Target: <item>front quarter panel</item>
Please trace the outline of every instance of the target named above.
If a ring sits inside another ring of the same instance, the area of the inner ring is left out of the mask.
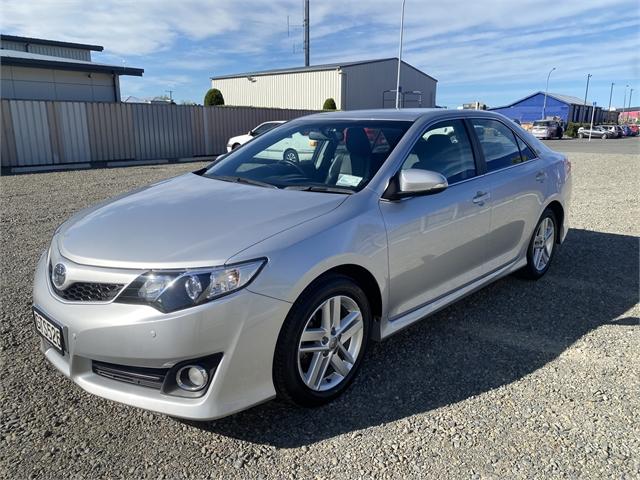
[[[357,265],[366,269],[375,277],[383,300],[382,314],[384,319],[387,294],[388,265],[386,233],[374,192],[363,191],[348,198],[341,206],[329,213],[274,236],[239,253],[227,262],[232,263],[263,257],[268,258],[268,263],[258,276],[247,288],[253,292],[293,303],[308,285],[324,273],[333,268],[345,265]]]

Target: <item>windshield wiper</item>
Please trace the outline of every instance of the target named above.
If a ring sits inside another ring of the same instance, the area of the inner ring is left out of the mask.
[[[350,195],[354,193],[354,191],[350,189],[346,188],[326,186],[310,185],[291,185],[283,188],[287,189],[303,191],[322,192],[329,193],[344,194],[348,194]]]
[[[278,188],[276,185],[248,178],[236,176],[213,175],[209,177],[211,178],[229,182],[236,183],[258,186],[269,188]]]

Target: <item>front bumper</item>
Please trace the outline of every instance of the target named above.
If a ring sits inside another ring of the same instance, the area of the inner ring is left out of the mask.
[[[87,391],[102,397],[133,406],[177,417],[199,420],[213,419],[228,415],[274,397],[275,391],[272,380],[273,353],[281,326],[291,305],[285,302],[251,292],[245,289],[207,304],[164,315],[150,306],[113,303],[104,304],[63,302],[51,292],[47,271],[47,255],[43,254],[36,269],[33,296],[34,306],[63,327],[63,334],[67,351],[62,355],[43,339],[40,348],[49,361],[63,374]],[[154,389],[115,380],[95,374],[92,369],[92,360],[135,367],[168,368],[182,361],[222,352],[223,356],[204,395],[199,398],[185,398],[166,394]]]

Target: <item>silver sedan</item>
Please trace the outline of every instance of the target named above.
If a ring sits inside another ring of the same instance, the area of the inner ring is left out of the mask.
[[[283,124],[201,170],[154,184],[79,212],[56,230],[49,249],[41,255],[34,281],[34,321],[45,357],[61,372],[88,392],[122,403],[182,418],[211,419],[225,416],[277,396],[303,406],[321,405],[337,397],[353,382],[371,340],[381,340],[503,276],[516,272],[532,280],[544,276],[567,232],[567,216],[571,187],[571,163],[506,118],[491,112],[418,109],[320,113]],[[301,138],[312,154],[292,160],[272,152],[289,148],[293,137]]]

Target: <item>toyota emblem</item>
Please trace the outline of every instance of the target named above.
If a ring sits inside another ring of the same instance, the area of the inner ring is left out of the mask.
[[[58,262],[54,268],[52,274],[52,281],[55,286],[59,288],[63,285],[66,279],[66,268],[64,264]]]

